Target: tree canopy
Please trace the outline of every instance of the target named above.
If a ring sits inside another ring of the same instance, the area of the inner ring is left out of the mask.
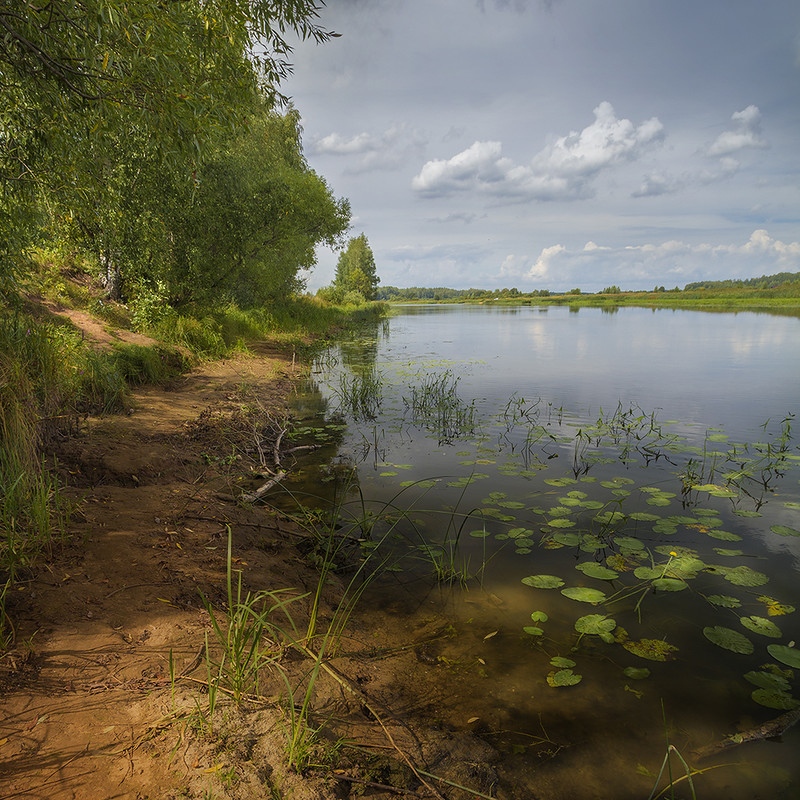
[[[374,300],[377,296],[377,287],[379,282],[373,252],[364,233],[350,239],[346,248],[340,255],[337,265],[333,286],[334,290],[342,293],[357,292],[367,300]]]
[[[251,203],[270,195],[269,209],[293,198],[279,213],[298,212],[306,200],[314,206],[290,233],[285,220],[269,221],[273,246],[282,235],[282,253],[289,255],[295,271],[312,263],[309,241],[334,241],[347,208],[303,162],[296,111],[282,117],[269,110],[280,96],[279,83],[289,73],[290,34],[322,41],[335,35],[318,25],[318,0],[184,0],[158,3],[151,0],[50,0],[41,4],[0,0],[0,279],[10,285],[25,248],[45,227],[65,233],[97,255],[114,291],[143,277],[175,282],[181,263],[175,241],[182,242],[183,254],[205,252],[199,244],[189,247],[185,239],[192,226],[208,240],[208,225],[201,226],[203,204],[224,195],[223,184],[237,183],[238,211],[232,209],[226,224],[233,225],[249,191]],[[250,240],[248,252],[233,254],[240,264],[253,261],[256,248],[264,265],[266,248]],[[185,266],[184,282],[210,266],[211,256],[204,253],[204,265]],[[270,126],[287,137],[283,153],[264,131]],[[263,184],[270,162],[277,167],[268,193]],[[258,147],[269,141],[260,162]],[[224,260],[217,240],[218,267]],[[272,246],[273,263],[281,260]],[[263,185],[255,188],[256,172]]]

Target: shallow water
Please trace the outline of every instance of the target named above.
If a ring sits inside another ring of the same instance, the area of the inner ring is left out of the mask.
[[[800,696],[791,643],[800,638],[797,583],[800,561],[800,455],[792,415],[800,411],[800,320],[785,316],[634,309],[508,308],[409,306],[384,323],[358,332],[320,357],[309,393],[298,400],[297,411],[308,423],[299,436],[323,442],[329,466],[320,473],[310,462],[294,489],[329,495],[353,473],[342,524],[355,526],[392,559],[394,569],[373,587],[373,604],[446,616],[454,632],[430,675],[450,700],[440,713],[450,726],[475,729],[505,753],[505,768],[518,784],[544,798],[648,797],[669,741],[691,762],[690,751],[785,713]],[[794,797],[800,782],[796,728],[782,741],[745,745],[696,767],[728,764],[695,777],[699,797]]]

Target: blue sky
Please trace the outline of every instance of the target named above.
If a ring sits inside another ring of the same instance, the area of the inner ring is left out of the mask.
[[[293,57],[294,75],[283,85],[303,118],[305,151],[312,167],[353,204],[353,235],[367,234],[383,285],[539,289],[596,291],[614,283],[625,289],[682,286],[690,281],[800,271],[800,2],[792,0],[329,0],[320,22],[342,35],[323,45],[298,42]],[[331,282],[338,254],[324,250],[308,283],[311,290]]]

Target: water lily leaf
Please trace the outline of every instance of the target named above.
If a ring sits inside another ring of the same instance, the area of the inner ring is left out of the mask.
[[[800,650],[785,645],[771,644],[767,648],[770,655],[776,660],[793,668],[800,669]]]
[[[713,643],[723,648],[737,653],[748,654],[752,653],[754,649],[752,642],[742,634],[738,632],[723,626],[704,627],[703,632],[706,638]]]
[[[549,485],[553,486],[562,487],[574,484],[578,481],[572,478],[564,477],[554,478],[545,479],[544,482]]]
[[[547,589],[559,588],[564,585],[564,581],[556,576],[543,574],[541,575],[537,575],[525,577],[520,581],[524,584],[534,588]]]
[[[537,622],[546,622],[549,618],[545,612],[539,610],[532,612],[530,616],[532,621]]]
[[[749,682],[760,688],[783,693],[790,691],[790,683],[785,677],[771,672],[757,671],[750,671],[742,676]]]
[[[599,514],[594,517],[595,521],[603,525],[610,525],[624,522],[626,518],[625,514],[619,511],[606,511]]]
[[[650,676],[651,673],[649,669],[644,667],[640,668],[630,666],[623,669],[623,674],[627,677],[634,680],[643,680]]]
[[[783,503],[784,507],[795,510],[800,510],[800,502],[799,502],[788,501]]]
[[[800,702],[787,694],[772,691],[762,688],[758,688],[752,692],[751,696],[754,701],[765,707],[782,710],[791,710],[800,707]]]
[[[652,585],[657,591],[674,592],[680,591],[687,588],[687,584],[681,580],[670,578],[660,578],[652,581]]]
[[[800,537],[800,530],[795,529],[788,526],[782,525],[771,525],[770,530],[779,535],[784,536],[791,536]]]
[[[588,510],[596,510],[601,508],[605,505],[603,502],[594,500],[583,500],[580,505],[584,508]]]
[[[476,538],[486,538],[491,534],[485,529],[476,529],[469,533],[470,536]]]
[[[517,501],[498,501],[497,504],[498,506],[510,509],[520,509],[525,507],[524,503]]]
[[[596,562],[591,561],[589,562],[583,562],[576,565],[577,569],[587,576],[603,580],[611,580],[619,577],[617,572]]]
[[[743,551],[738,549],[713,548],[714,552],[722,556],[729,557],[733,557],[738,556],[743,554]]]
[[[543,629],[533,626],[526,626],[522,628],[524,632],[530,635],[539,636],[543,635],[544,633]]]
[[[646,501],[647,504],[654,506],[658,506],[662,507],[670,505],[671,500],[668,496],[659,494],[650,496]]]
[[[780,628],[771,621],[765,618],[753,615],[755,616],[744,617],[740,618],[741,624],[752,632],[757,633],[774,638],[780,638],[782,634]]]
[[[740,535],[726,531],[720,530],[711,530],[706,533],[709,536],[716,539],[726,541],[740,541],[743,539]]]
[[[571,659],[559,656],[555,656],[550,660],[550,664],[561,669],[574,667],[577,664]]]
[[[567,497],[559,498],[559,503],[564,507],[576,507],[582,505],[582,501],[577,498]]]
[[[582,679],[581,675],[573,673],[572,669],[564,669],[551,673],[547,676],[547,683],[552,687],[561,687],[575,685],[579,683]]]
[[[746,566],[740,566],[726,570],[724,578],[735,585],[744,586],[761,586],[769,581],[767,576]]]
[[[702,485],[698,485],[692,486],[692,489],[698,491],[703,491],[707,492],[712,496],[726,498],[733,498],[738,496],[737,493],[724,486],[712,484],[706,484]]]
[[[573,490],[567,493],[568,497],[575,499],[579,499],[582,500],[588,497],[587,493],[579,490]]]
[[[706,599],[713,604],[721,607],[730,608],[737,608],[741,606],[741,602],[737,598],[723,595],[709,595]]]
[[[548,526],[559,528],[567,528],[574,527],[576,523],[572,520],[561,517],[558,518],[552,519],[547,522]]]
[[[623,642],[623,647],[633,654],[646,659],[656,661],[665,661],[674,657],[674,653],[678,648],[662,640],[647,639],[643,639],[638,641],[630,640]]]
[[[579,633],[599,636],[602,640],[608,643],[613,643],[614,639],[611,633],[616,627],[616,621],[604,615],[595,614],[591,614],[579,618],[574,624],[575,630]]]
[[[570,587],[561,591],[562,595],[579,602],[585,602],[595,605],[603,602],[606,598],[605,593],[595,589],[584,587]]]
[[[631,514],[630,513],[630,518],[639,521],[657,521],[661,519],[658,515],[653,514],[644,512],[636,512]]]
[[[781,604],[776,600],[767,596],[759,596],[757,599],[766,605],[768,616],[786,615],[795,611],[795,607],[788,604]]]
[[[663,568],[659,568],[643,566],[639,566],[634,571],[634,576],[640,580],[652,580],[660,578],[663,576]]]
[[[580,549],[584,552],[592,553],[605,547],[605,543],[598,537],[592,534],[584,534],[581,539]]]
[[[741,517],[760,517],[763,515],[759,512],[750,510],[735,510],[733,513]]]
[[[559,531],[553,534],[551,538],[556,542],[566,546],[577,546],[581,541],[581,536],[579,533],[570,531]]]
[[[633,479],[625,477],[617,477],[610,480],[600,482],[601,486],[612,489],[614,488],[618,488],[625,485],[631,485],[635,483]]]
[[[640,540],[633,537],[615,537],[614,541],[616,545],[625,550],[644,550],[644,545]]]

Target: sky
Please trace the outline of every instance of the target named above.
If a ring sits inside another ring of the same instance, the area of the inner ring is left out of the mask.
[[[591,292],[616,284],[624,290],[681,287],[690,282],[800,271],[800,2],[789,0],[328,0],[319,21],[340,36],[321,45],[299,41],[292,56],[295,72],[282,86],[301,115],[307,161],[352,208],[352,237],[365,233],[373,250],[381,285],[565,291],[575,288]],[[311,292],[332,281],[338,254],[325,248],[307,282]]]

